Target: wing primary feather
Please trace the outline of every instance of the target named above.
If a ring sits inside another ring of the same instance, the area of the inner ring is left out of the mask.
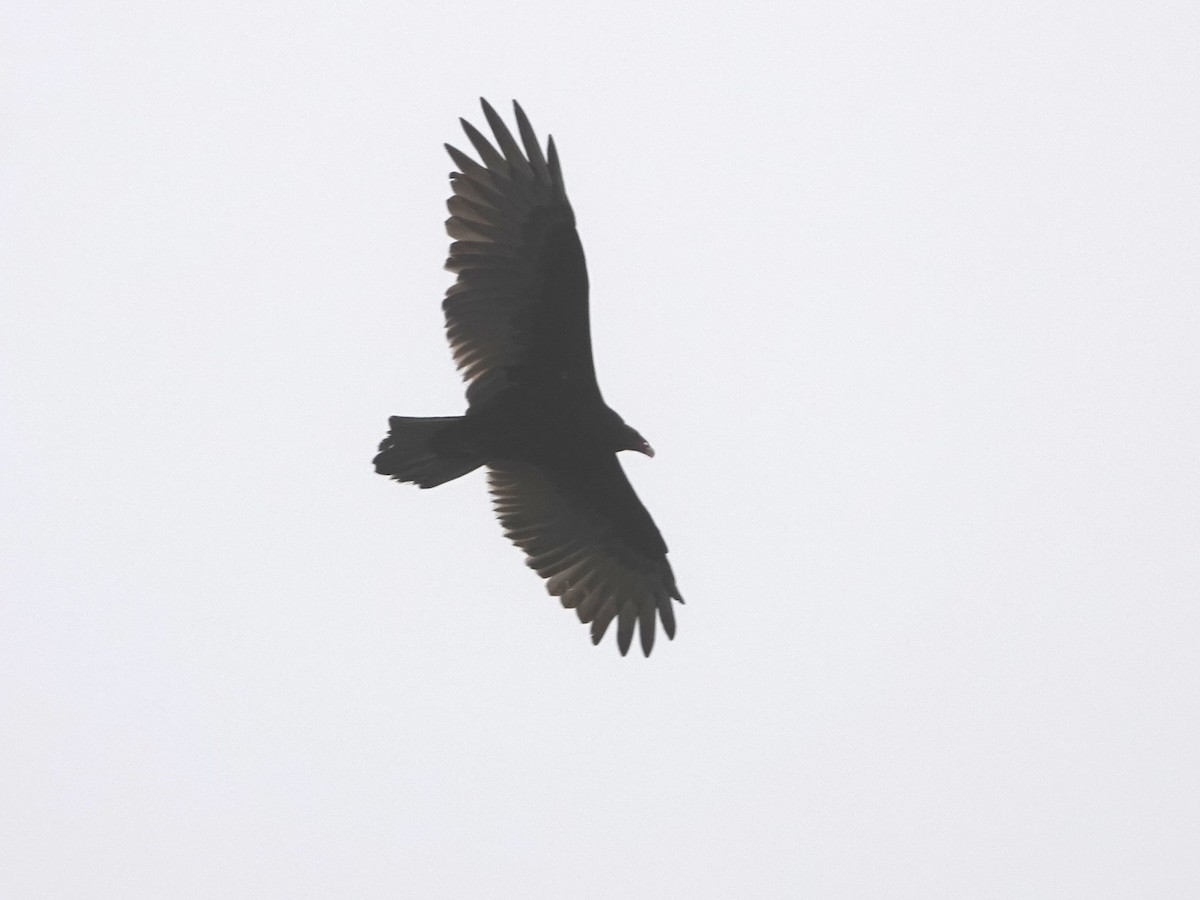
[[[459,177],[451,180],[456,183],[463,178],[473,182],[488,181],[493,177],[493,173],[459,149],[447,143],[443,145],[454,162],[460,169]]]
[[[657,602],[657,607],[663,626],[664,631],[670,640],[675,637],[676,625],[672,604],[672,600],[670,596],[660,596]]]
[[[656,609],[654,604],[643,601],[638,614],[641,645],[644,656],[649,657],[653,648],[655,637],[656,615]]]
[[[530,166],[505,123],[492,107],[485,99],[481,98],[481,104],[486,118],[496,138],[497,143],[507,162],[511,171],[527,176],[531,175]]]
[[[555,143],[552,136],[548,139],[547,152],[548,155],[547,164],[555,194],[557,198],[565,202],[565,189],[559,160]]]
[[[547,163],[530,122],[520,105],[514,100],[513,106],[518,128],[525,151],[535,175],[541,180],[548,181],[549,177]]]
[[[622,656],[627,655],[638,618],[638,612],[633,602],[626,602],[620,610],[618,617],[618,646]]]
[[[464,131],[479,154],[482,161],[488,170],[507,175],[508,165],[504,158],[478,129],[465,120],[460,118],[460,123]]]
[[[603,638],[611,621],[616,617],[618,610],[618,604],[615,598],[610,597],[596,612],[592,618],[591,627],[591,637],[593,644],[598,644]]]

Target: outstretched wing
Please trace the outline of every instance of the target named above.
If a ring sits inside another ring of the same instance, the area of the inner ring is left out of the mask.
[[[626,654],[637,626],[644,655],[649,655],[655,639],[656,619],[660,619],[668,638],[674,638],[675,624],[672,600],[683,603],[666,557],[667,549],[655,524],[635,493],[614,455],[608,454],[577,465],[573,470],[560,472],[524,463],[489,463],[489,484],[494,506],[507,536],[527,555],[526,563],[546,579],[548,593],[559,596],[564,607],[575,609],[582,623],[591,623],[592,643],[599,643],[611,622],[616,618],[619,650]]]
[[[495,138],[495,146],[468,122],[459,120],[483,164],[447,144],[447,150],[460,171],[451,174],[453,194],[446,203],[451,214],[445,225],[453,240],[446,268],[459,275],[443,302],[447,332],[456,363],[468,383],[467,398],[472,405],[513,386],[572,382],[577,392],[597,391],[592,355],[588,316],[588,283],[584,255],[565,190],[553,138],[544,156],[523,109],[514,102],[520,145],[487,101],[480,101]]]

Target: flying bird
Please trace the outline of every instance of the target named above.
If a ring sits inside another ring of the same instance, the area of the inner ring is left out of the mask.
[[[589,625],[592,642],[598,644],[615,619],[619,652],[626,655],[636,629],[644,655],[651,654],[658,620],[669,639],[675,636],[673,601],[682,602],[660,532],[633,489],[617,458],[618,451],[631,450],[654,456],[652,446],[603,401],[596,377],[591,349],[586,262],[552,137],[544,153],[522,108],[513,104],[520,142],[485,99],[480,102],[495,143],[465,120],[459,120],[480,161],[447,144],[446,149],[459,170],[452,173],[446,230],[453,240],[445,267],[458,275],[443,301],[447,338],[466,385],[467,413],[450,417],[392,417],[374,462],[377,473],[429,489],[486,465],[492,502],[505,534],[526,554],[526,562],[545,579],[547,590]]]

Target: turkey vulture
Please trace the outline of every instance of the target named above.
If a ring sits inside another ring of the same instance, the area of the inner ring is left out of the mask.
[[[453,240],[445,267],[458,275],[443,301],[448,341],[466,383],[466,415],[426,418],[395,416],[373,462],[378,473],[428,489],[486,465],[494,508],[506,534],[526,555],[526,562],[546,580],[547,590],[591,626],[591,641],[598,644],[615,618],[619,651],[626,655],[636,627],[645,656],[651,653],[658,618],[669,639],[676,632],[672,600],[682,602],[659,530],[636,495],[615,453],[631,449],[653,456],[649,443],[604,403],[595,376],[590,339],[586,264],[552,137],[544,153],[522,108],[513,102],[520,143],[491,106],[482,99],[483,112],[496,140],[494,144],[465,120],[460,121],[481,162],[446,144],[458,171],[452,173],[446,230]]]

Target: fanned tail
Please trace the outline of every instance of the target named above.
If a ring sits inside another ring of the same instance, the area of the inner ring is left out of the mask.
[[[373,459],[376,472],[398,481],[414,483],[423,488],[430,488],[462,476],[482,465],[486,461],[471,445],[465,424],[465,417],[412,417],[394,416],[389,418],[390,433],[380,444],[380,453]]]

